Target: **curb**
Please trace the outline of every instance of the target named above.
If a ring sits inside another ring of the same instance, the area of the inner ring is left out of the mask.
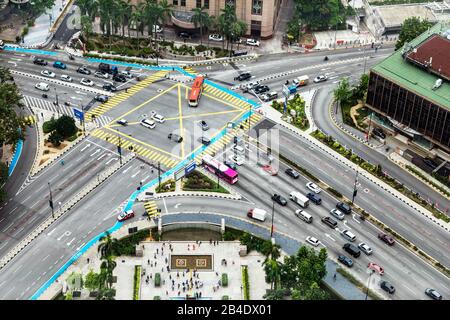
[[[155,194],[155,200],[158,200],[163,198],[178,197],[205,197],[218,198],[234,200],[240,200],[242,196],[217,193],[197,192],[199,193],[189,192],[184,193],[180,192],[176,192],[178,193],[169,193]]]

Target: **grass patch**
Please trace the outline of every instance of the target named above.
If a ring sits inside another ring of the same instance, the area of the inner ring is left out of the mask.
[[[194,191],[215,192],[228,194],[229,192],[223,187],[215,181],[211,180],[210,178],[198,171],[194,170],[188,175],[183,178],[182,185],[182,190],[187,191]]]
[[[243,284],[244,300],[250,300],[249,284],[248,273],[248,267],[246,266],[242,266],[242,280]]]
[[[353,284],[363,291],[364,293],[367,292],[368,288],[357,279],[351,274],[347,271],[340,267],[339,267],[335,270],[343,276]],[[368,296],[373,300],[384,300],[372,291],[370,290],[369,290],[368,292]]]
[[[137,265],[135,265],[134,279],[133,294],[133,300],[139,300],[139,294],[141,274],[141,266]]]
[[[338,198],[342,199],[343,195],[339,192],[331,187],[327,187],[327,191],[328,191],[332,194]]]
[[[166,181],[159,186],[159,185],[156,187],[155,192],[157,193],[174,192],[175,190],[176,182],[174,179],[170,179]]]

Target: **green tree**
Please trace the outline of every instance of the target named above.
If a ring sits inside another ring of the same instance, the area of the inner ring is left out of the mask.
[[[7,181],[9,174],[9,169],[7,165],[5,163],[1,162],[0,163],[0,185],[3,185]]]
[[[303,292],[299,290],[295,289],[292,292],[292,299],[295,300],[328,300],[330,297],[328,293],[319,287],[319,285],[315,282],[313,282],[310,286],[310,287],[303,291]]]
[[[193,8],[192,10],[194,13],[192,17],[192,22],[196,28],[199,27],[200,29],[200,39],[202,45],[203,33],[203,29],[208,27],[211,23],[211,21],[210,17],[206,11],[205,13],[206,7],[201,7],[203,8]]]
[[[340,82],[337,88],[333,90],[334,98],[335,100],[342,104],[349,102],[350,99],[352,95],[352,90],[349,84],[348,79],[349,78],[345,78],[340,81]]]
[[[162,17],[161,21],[164,25],[168,20],[169,22],[170,18],[173,14],[173,5],[168,3],[168,1],[167,0],[163,0],[159,2],[160,9],[161,7]],[[163,36],[165,39],[165,34],[163,29]]]
[[[84,15],[82,16],[81,17],[81,32],[82,36],[86,43],[88,42],[89,36],[93,31],[92,22],[89,16],[85,15]]]
[[[89,20],[93,21],[98,10],[98,1],[96,0],[77,0],[77,4],[79,7],[81,12],[81,16],[86,15],[91,19]]]
[[[223,7],[225,8],[220,11],[222,12],[220,15],[218,19],[218,24],[220,33],[224,36],[227,41],[227,48],[228,50],[229,41],[232,37],[232,25],[237,21],[236,12],[235,6],[227,4]],[[225,40],[223,43],[222,49],[224,49]]]
[[[101,286],[100,279],[101,281],[100,275],[97,273],[96,273],[91,269],[85,277],[85,279],[84,284],[87,289],[91,291],[94,291],[100,288]]]
[[[99,239],[101,243],[98,246],[98,251],[100,254],[102,259],[104,259],[113,255],[113,249],[117,244],[117,239],[111,237],[111,234],[107,231],[106,231],[104,236],[103,236]]]
[[[60,146],[61,143],[64,139],[62,135],[60,134],[59,134],[56,130],[51,132],[48,138],[49,143],[50,142],[56,147]]]
[[[131,15],[130,21],[130,25],[134,25],[136,29],[137,47],[136,49],[139,50],[140,48],[140,42],[139,31],[143,32],[143,21],[144,17],[143,12],[143,8],[144,4],[142,3],[137,4],[139,5],[132,7],[135,9],[134,10]]]
[[[354,89],[354,95],[355,99],[363,100],[364,102],[367,93],[369,80],[369,76],[368,74],[365,74],[361,75],[359,83]]]
[[[117,264],[110,255],[106,257],[105,258],[104,257],[100,267],[100,273],[103,274],[102,279],[103,280],[104,280],[105,287],[109,288],[107,289],[112,289],[113,279],[113,271],[115,268]]]
[[[241,37],[245,35],[247,31],[247,27],[248,27],[246,22],[242,20],[238,20],[238,19],[232,24],[231,29],[231,43],[230,56],[231,54],[231,50],[233,50],[233,42],[237,40]],[[238,49],[239,47],[239,41],[238,43]]]
[[[298,21],[313,31],[322,30],[326,30],[342,23],[345,19],[345,10],[340,10],[342,7],[340,0],[318,0],[314,1],[308,0],[295,0],[295,7],[296,15],[298,15]],[[290,26],[293,30],[293,25]]]
[[[398,40],[395,46],[395,51],[402,47],[405,43],[409,42],[424,32],[428,29],[433,26],[433,23],[427,20],[426,19],[422,20],[418,17],[412,17],[404,20],[401,29]]]
[[[78,130],[75,124],[75,120],[71,117],[66,115],[62,116],[56,120],[55,127],[55,131],[60,134],[63,138],[66,138],[74,135],[77,131]]]
[[[47,11],[45,10],[54,6],[55,0],[33,0],[28,3],[29,7],[30,8],[33,15],[33,16],[37,16]]]
[[[281,264],[280,262],[270,258],[266,259],[263,263],[264,269],[266,275],[265,278],[266,282],[271,284],[271,290],[279,288],[281,272]]]
[[[267,290],[265,295],[263,297],[264,299],[269,300],[281,300],[286,296],[290,294],[289,290],[283,289],[275,289],[273,290]]]

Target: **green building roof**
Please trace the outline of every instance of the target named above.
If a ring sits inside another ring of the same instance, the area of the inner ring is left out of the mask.
[[[405,60],[402,56],[402,49],[399,49],[390,56],[375,66],[370,70],[418,95],[422,96],[428,100],[442,107],[450,108],[450,83],[444,80],[441,86],[435,90],[432,89],[438,77]],[[409,43],[414,47],[415,47],[430,37],[431,35],[440,33],[446,29],[442,23],[438,23]]]

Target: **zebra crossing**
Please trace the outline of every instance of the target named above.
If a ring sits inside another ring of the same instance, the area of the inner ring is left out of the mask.
[[[251,116],[250,121],[242,121],[241,123],[237,124],[235,128],[227,133],[213,144],[209,146],[206,150],[198,154],[195,158],[195,162],[200,165],[202,161],[201,160],[203,156],[207,154],[213,156],[218,153],[221,149],[224,149],[237,134],[238,130],[240,129],[240,125],[242,125],[244,131],[248,130],[251,126],[257,125],[256,124],[261,121],[262,117],[259,113],[253,113]]]
[[[198,72],[193,68],[189,66],[184,67],[182,68],[189,73],[193,74],[194,75],[198,74]]]
[[[154,218],[158,218],[161,214],[158,209],[157,206],[156,201],[149,201],[144,204],[145,211],[147,214],[149,219]]]
[[[180,160],[173,160],[170,156],[164,155],[160,152],[151,148],[143,146],[134,142],[129,141],[126,137],[120,136],[120,144],[123,149],[127,149],[148,159],[155,162],[159,162],[168,168],[174,167]],[[111,132],[100,129],[96,129],[91,132],[91,136],[95,137],[118,146],[119,144],[119,137]]]
[[[216,88],[210,85],[206,84],[204,87],[203,92],[204,92],[213,96],[225,102],[228,102],[235,106],[236,106],[242,109],[248,109],[251,105],[247,102],[240,99],[226,92]]]
[[[58,114],[67,115],[73,117],[74,115],[73,111],[73,107],[69,107],[64,105],[59,105],[61,104],[55,105],[54,103],[47,100],[29,96],[23,96],[23,100],[26,105],[31,108],[49,111]],[[106,116],[95,117],[95,123],[100,126],[105,126],[113,121],[113,118]],[[37,119],[36,120],[36,116],[32,116],[35,117],[31,120],[30,118],[31,123],[35,123]]]
[[[158,80],[164,77],[169,71],[163,70],[164,71],[159,71],[152,75],[151,75],[144,80],[139,82],[126,90],[110,98],[107,102],[103,103],[96,107],[86,113],[86,121],[92,121],[92,118],[97,118],[102,115],[109,110],[115,107],[119,104],[148,86]]]

